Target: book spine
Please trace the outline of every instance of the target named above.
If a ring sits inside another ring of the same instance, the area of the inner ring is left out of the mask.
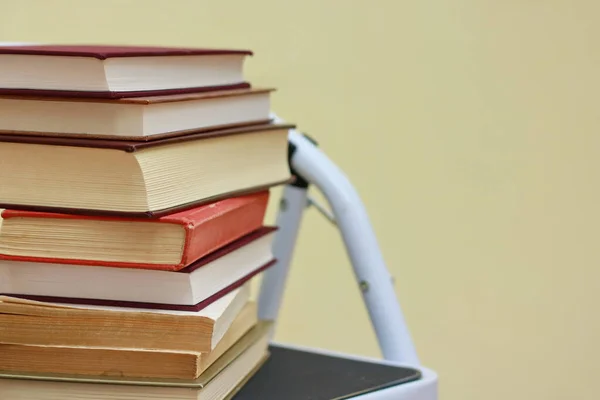
[[[187,229],[186,242],[184,248],[182,260],[177,269],[181,269],[209,254],[262,227],[268,201],[268,195],[256,196],[253,201],[248,202],[237,208],[211,219],[195,224],[191,221],[187,224]]]

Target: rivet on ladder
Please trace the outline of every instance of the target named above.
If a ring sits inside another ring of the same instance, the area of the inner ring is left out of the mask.
[[[364,281],[360,281],[359,286],[360,289],[363,293],[368,291],[369,289],[369,287],[368,282]]]
[[[280,207],[281,211],[286,211],[288,207],[288,203],[286,199],[284,198],[283,197],[280,201]]]

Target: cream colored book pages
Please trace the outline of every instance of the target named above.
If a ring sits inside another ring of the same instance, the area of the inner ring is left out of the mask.
[[[244,303],[250,296],[250,284],[244,284],[239,288],[231,291],[202,310],[197,312],[193,311],[166,310],[156,309],[146,309],[122,307],[103,306],[54,303],[43,302],[6,296],[0,296],[0,313],[10,310],[11,312],[23,315],[34,315],[55,316],[62,315],[68,311],[79,312],[102,313],[112,313],[119,314],[123,313],[156,314],[177,315],[189,317],[202,317],[215,320],[222,316],[230,305],[237,299]]]
[[[288,164],[282,161],[288,141],[286,129],[277,132],[267,131],[250,132],[239,135],[228,135],[186,143],[182,142],[139,150],[133,154],[143,174],[143,181],[148,194],[147,201],[150,210],[159,210],[169,208],[177,204],[194,202],[197,198],[209,198],[216,193],[232,193],[289,179],[290,173]],[[198,181],[198,177],[211,176],[206,171],[216,171],[212,179],[203,179]],[[192,186],[188,182],[198,182]]]
[[[0,379],[0,398],[8,400],[128,400],[220,400],[231,399],[268,358],[268,342],[264,339],[253,345],[204,386],[196,389],[191,389],[187,387],[165,386],[118,385],[60,382],[37,381],[14,379]]]
[[[0,132],[25,135],[33,134],[69,137],[136,139],[163,137],[203,130],[223,128],[245,124],[265,122],[269,120],[270,101],[270,89],[243,89],[238,91],[196,93],[181,95],[159,96],[147,98],[132,98],[109,101],[102,99],[80,99],[53,97],[22,97],[0,96]]]
[[[86,306],[43,303],[4,297],[0,298],[0,341],[5,343],[22,344],[103,347],[141,347],[161,349],[206,352],[213,350],[226,332],[235,317],[249,300],[249,283],[229,293],[199,312],[162,310],[151,310],[113,307]]]
[[[8,344],[0,344],[0,371],[8,372],[55,373],[94,376],[111,376],[152,378],[195,379],[228,351],[258,323],[256,302],[249,302],[243,308],[213,351],[206,353],[175,351],[165,351],[141,348],[107,348],[75,346],[47,346]]]
[[[33,134],[34,133],[42,134],[53,133],[58,136],[67,136],[86,132],[88,137],[95,137],[114,132],[115,136],[142,136],[143,130],[143,108],[135,105],[101,102],[84,101],[77,99],[67,102],[60,98],[55,100],[51,98],[41,99],[30,98],[18,99],[0,97],[0,132]]]
[[[270,323],[260,323],[195,380],[180,380],[134,379],[107,377],[62,376],[19,373],[0,373],[0,399],[39,400],[159,400],[221,400],[229,398],[258,368],[268,357]]]
[[[287,128],[263,129],[243,133],[211,137],[192,141],[175,142],[154,147],[141,148],[131,153],[119,150],[68,146],[56,146],[25,143],[0,142],[0,160],[10,167],[10,173],[0,169],[0,180],[4,186],[0,204],[18,204],[23,206],[48,207],[52,209],[79,209],[141,213],[163,211],[187,204],[195,204],[263,188],[288,181],[291,176],[287,159]]]
[[[0,86],[4,88],[25,88],[41,90],[97,91],[110,91],[117,92],[162,90],[239,84],[244,81],[243,66],[245,55],[235,54],[228,55],[170,56],[114,57],[103,60],[90,57],[71,57],[48,55],[1,54],[0,59]]]
[[[199,374],[208,368],[220,358],[225,353],[231,348],[245,335],[254,327],[259,323],[258,316],[257,303],[253,301],[249,301],[243,308],[233,321],[231,325],[216,345],[213,351],[201,354],[199,363],[197,365]]]
[[[0,260],[0,293],[36,296],[44,296],[166,304],[193,305],[205,300],[215,293],[252,274],[259,268],[274,260],[271,249],[275,231],[230,252],[188,273],[174,273],[170,271],[127,268],[108,268],[96,265],[90,265],[54,264],[8,260]],[[97,285],[102,281],[111,282],[111,285]]]
[[[178,264],[182,259],[186,234],[185,226],[179,224],[163,223],[154,223],[146,221],[120,221],[65,218],[9,218],[4,223],[4,230],[0,230],[0,253],[5,255],[28,256],[50,258],[64,258],[80,260],[95,260],[163,264]]]

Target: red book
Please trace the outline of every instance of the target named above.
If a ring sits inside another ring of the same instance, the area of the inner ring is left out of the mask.
[[[216,90],[250,88],[243,75],[243,64],[246,57],[252,55],[250,50],[136,46],[88,45],[54,45],[0,46],[0,94],[15,94],[113,98],[118,98],[164,94],[187,93]]]
[[[268,190],[257,193],[230,198],[154,219],[141,219],[11,210],[5,210],[0,214],[3,220],[0,232],[0,259],[22,261],[137,268],[176,271],[228,244],[262,227],[269,196]]]

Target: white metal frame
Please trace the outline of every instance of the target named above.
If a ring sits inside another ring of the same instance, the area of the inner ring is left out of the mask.
[[[333,212],[333,217],[318,207],[331,220],[338,226],[341,234],[381,349],[384,359],[376,362],[419,368],[423,376],[419,381],[356,397],[362,400],[396,399],[409,400],[437,400],[437,376],[434,371],[421,366],[390,277],[366,211],[358,194],[344,173],[307,137],[293,129],[289,131],[290,155],[290,166],[295,174],[304,181],[317,187],[325,196]],[[284,188],[276,223],[279,228],[273,246],[273,253],[278,262],[264,273],[258,301],[260,318],[273,321],[277,319],[294,250],[304,210],[311,204],[307,186],[290,184]],[[273,121],[284,122],[280,118],[272,114]],[[323,350],[303,349],[307,351],[330,353]],[[357,359],[359,357],[343,354],[344,357]]]
[[[292,128],[289,133],[289,142],[295,148],[290,157],[290,166],[297,175],[318,188],[328,200],[343,239],[374,328],[384,359],[419,366],[419,361],[395,293],[391,277],[387,269],[365,209],[356,191],[346,176],[313,142]],[[274,255],[278,260],[277,264],[265,272],[259,298],[259,312],[261,318],[276,321],[291,260],[303,213],[308,203],[307,188],[297,187],[292,184],[285,187],[277,221],[279,231],[276,235],[273,249]],[[277,116],[273,115],[274,121],[283,122]]]

